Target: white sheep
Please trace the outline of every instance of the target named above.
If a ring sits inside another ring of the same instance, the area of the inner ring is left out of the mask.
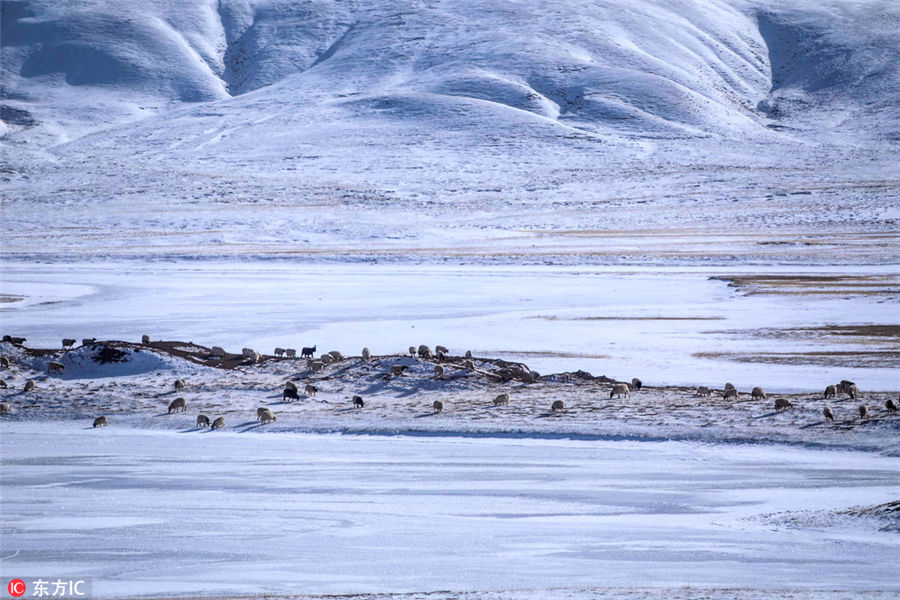
[[[362,350],[361,356],[364,361],[369,361],[371,357],[371,353],[368,347],[364,347]]]
[[[419,346],[417,352],[419,357],[424,358],[432,358],[432,353],[429,347],[423,344]]]
[[[284,356],[285,352],[285,349],[280,347],[276,347],[274,350],[274,354],[277,358],[278,357]]]
[[[696,395],[699,396],[703,396],[707,397],[711,395],[711,391],[708,387],[704,386],[700,386],[697,388]]]
[[[436,345],[435,348],[435,352],[437,353],[441,353],[445,355],[449,355],[449,350],[445,347],[440,345]]]
[[[262,424],[266,424],[270,422],[273,422],[277,420],[276,416],[268,409],[264,409],[266,410],[260,415],[259,419]]]
[[[827,399],[836,397],[837,389],[836,385],[827,385],[824,392],[824,398]]]
[[[151,336],[144,334],[142,337],[141,342],[143,345],[147,345],[151,344]]]
[[[186,382],[185,384],[184,380],[179,378],[180,379],[175,380],[174,385],[175,392],[176,391],[180,391],[186,387]]]
[[[36,385],[34,380],[29,379],[26,382],[23,388],[25,392],[33,391],[31,390],[35,389]]]
[[[297,353],[296,349],[292,348],[286,348],[285,350],[287,358],[296,358],[296,353]]]
[[[106,417],[105,416],[101,416],[96,418],[93,422],[93,428],[109,426],[108,425],[108,421]]]
[[[72,348],[76,343],[76,339],[65,338],[63,339],[62,340],[62,347],[63,349]]]
[[[0,402],[0,414],[6,414],[12,411],[11,410],[9,403],[4,401],[5,402]]]
[[[831,407],[827,406],[823,409],[823,414],[826,420],[832,422],[834,421],[834,413]]]
[[[334,362],[335,362],[335,360],[333,356],[329,354],[322,354],[319,359],[324,365],[328,365]]]
[[[623,383],[619,383],[614,385],[610,393],[610,397],[611,399],[614,395],[620,398],[623,395],[628,398],[629,394],[629,388],[628,384]]]
[[[316,396],[317,394],[317,387],[311,384],[306,384],[304,390],[305,394],[309,396]]]
[[[217,417],[213,422],[210,429],[214,430],[220,428],[224,428],[225,426],[225,421],[224,417]]]
[[[324,370],[325,366],[326,366],[324,362],[320,360],[310,360],[307,364],[307,369],[314,371],[319,371]]]
[[[858,409],[859,415],[861,419],[868,419],[869,415],[869,411],[867,405],[860,405]]]
[[[564,410],[565,406],[563,401],[561,400],[557,400],[552,403],[551,408],[551,412],[556,412]]]
[[[432,405],[433,409],[435,413],[441,413],[443,410],[444,406],[442,402],[438,400],[435,400]]]
[[[774,409],[779,412],[786,410],[794,406],[790,401],[786,399],[779,398],[774,401]]]
[[[208,416],[200,413],[197,417],[196,424],[197,427],[205,427],[210,426],[210,421]]]
[[[501,393],[494,398],[493,403],[495,406],[506,405],[510,404],[510,397],[509,393]]]
[[[851,384],[845,388],[847,393],[851,399],[855,399],[859,396],[859,392],[858,388],[855,384]]]
[[[754,399],[760,398],[762,399],[766,399],[767,395],[764,389],[760,387],[753,387],[751,393],[751,398]]]
[[[269,409],[265,407],[261,407],[257,408],[257,421],[259,421],[260,420],[263,413],[270,410],[271,409]]]
[[[175,412],[182,412],[186,412],[186,401],[184,397],[179,397],[171,402],[168,408],[168,414]]]
[[[333,350],[328,353],[334,360],[335,362],[344,360],[344,357],[341,352],[337,351],[338,350]]]
[[[434,368],[434,379],[438,379],[443,380],[445,376],[445,371],[444,367],[440,365],[436,365]]]
[[[48,365],[48,373],[61,373],[64,371],[65,367],[63,364],[55,361],[51,361]]]

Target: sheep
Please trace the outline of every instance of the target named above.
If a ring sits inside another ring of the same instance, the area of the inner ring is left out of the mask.
[[[299,400],[300,398],[299,394],[297,389],[285,388],[283,391],[282,401],[289,400]]]
[[[443,380],[445,375],[445,371],[444,367],[440,365],[436,365],[434,368],[434,379],[438,379]]]
[[[141,339],[141,343],[144,345],[150,345],[151,343],[151,336],[144,334]]]
[[[848,393],[849,387],[855,385],[855,383],[851,381],[846,380],[842,380],[837,386],[837,391],[844,393]]]
[[[0,389],[7,389],[8,386],[6,381],[1,379],[0,380]]]
[[[338,350],[334,350],[327,353],[333,358],[335,362],[344,360],[344,357],[341,352],[337,351]]]
[[[868,419],[869,413],[867,405],[860,405],[858,409],[858,412],[861,419]]]
[[[0,414],[6,414],[12,411],[11,410],[9,403],[5,402],[0,402]]]
[[[274,350],[274,354],[276,357],[280,357],[284,355],[285,353],[285,349],[280,347],[276,347]]]
[[[62,340],[62,346],[63,350],[73,348],[76,343],[76,339],[65,338],[63,339]]]
[[[27,380],[24,386],[24,391],[27,392],[32,391],[35,387],[36,385],[34,380],[28,379],[30,380]]]
[[[55,361],[51,361],[48,365],[48,373],[61,373],[64,371],[65,367],[63,364]]]
[[[493,401],[494,406],[507,405],[510,403],[510,397],[509,393],[502,393],[497,395]]]
[[[82,341],[82,345],[85,346],[90,346],[96,343],[97,342],[97,338],[83,338]]]
[[[197,417],[196,424],[197,427],[206,427],[210,426],[210,421],[208,416],[200,413]]]
[[[262,415],[264,411],[269,411],[269,409],[265,407],[261,407],[257,408],[257,421],[259,421],[261,416]]]
[[[824,394],[824,398],[827,399],[831,398],[835,398],[837,391],[836,385],[828,385],[825,389]]]
[[[93,428],[101,427],[105,427],[108,426],[108,421],[106,417],[105,416],[101,416],[96,418],[93,422]]]
[[[636,390],[640,390],[642,388],[642,384],[641,380],[637,378],[633,378],[632,381],[632,389]]]
[[[353,395],[352,400],[354,407],[359,408],[363,408],[364,406],[364,401],[362,397],[358,395]]]
[[[551,408],[551,412],[556,412],[564,410],[565,406],[563,401],[561,400],[557,400],[552,403]]]
[[[751,392],[752,399],[763,398],[761,399],[766,399],[767,395],[764,389],[760,387],[754,387]]]
[[[432,405],[433,409],[435,413],[441,413],[443,410],[444,406],[442,402],[438,400],[435,400]]]
[[[301,358],[312,358],[318,347],[314,345],[313,347],[302,347],[301,352]]]
[[[832,422],[834,421],[834,413],[830,406],[826,406],[823,411],[823,414],[826,420]]]
[[[291,389],[295,391],[298,391],[298,386],[294,382],[289,380],[284,383],[284,389]]]
[[[361,356],[364,361],[369,361],[371,357],[371,353],[368,347],[364,347],[361,352]]]
[[[325,367],[325,363],[319,360],[312,360],[307,362],[307,369],[314,371],[322,371]]]
[[[846,392],[851,399],[856,399],[859,394],[858,388],[855,384],[851,384],[846,387]]]
[[[414,346],[409,346],[408,349],[408,354],[411,356],[415,356],[416,354],[416,347]]]
[[[255,352],[252,348],[244,347],[241,352],[242,356],[242,357],[247,358],[249,357]]]
[[[266,424],[270,422],[276,421],[277,419],[270,409],[266,408],[259,408],[257,411],[258,419],[262,424]]]
[[[256,352],[251,350],[251,351],[246,357],[247,362],[250,364],[255,364],[259,363],[261,359],[261,355]]]
[[[9,368],[10,366],[10,362],[9,358],[5,357],[0,357],[0,368]]]
[[[390,377],[398,377],[402,376],[404,372],[409,368],[405,365],[394,365],[390,367]]]
[[[286,348],[285,350],[287,358],[296,358],[296,349],[292,348]]]
[[[217,417],[213,422],[211,426],[211,430],[214,430],[220,428],[224,428],[225,426],[225,421],[224,417]]]
[[[707,397],[711,395],[711,391],[708,387],[704,386],[699,386],[696,391],[696,395],[699,396],[705,396]]]
[[[432,353],[429,347],[423,344],[418,347],[417,353],[420,358],[432,358]]]
[[[726,400],[732,398],[736,400],[739,398],[739,393],[734,387],[725,389],[723,396],[723,399]]]
[[[186,412],[186,401],[184,397],[179,397],[171,402],[168,408],[168,414],[175,412],[182,412]]]
[[[775,411],[781,411],[786,410],[795,406],[791,402],[785,399],[779,398],[774,401],[774,407]]]
[[[475,367],[473,361],[469,360],[465,360],[463,364],[463,368],[468,371],[474,371]]]
[[[449,350],[445,347],[440,345],[436,345],[435,348],[435,352],[437,353],[441,353],[445,355],[449,355]]]
[[[619,384],[615,384],[612,389],[609,397],[611,398],[615,395],[620,398],[623,394],[627,398],[629,394],[629,386],[623,382]]]
[[[224,358],[226,354],[224,348],[217,346],[213,346],[210,351],[210,358]]]
[[[897,412],[898,408],[897,404],[893,402],[893,400],[889,399],[885,402],[885,408],[890,412]]]
[[[329,354],[322,354],[319,359],[324,365],[328,365],[334,362],[335,362],[335,360],[333,356]]]
[[[175,380],[174,385],[175,392],[176,391],[180,391],[186,387],[186,382],[185,384],[184,380],[179,378],[180,379]]]
[[[467,359],[469,359],[473,358],[472,352],[469,349],[467,352],[466,350],[465,357]]]
[[[316,396],[317,394],[317,387],[311,384],[306,384],[304,390],[305,394],[309,396]]]

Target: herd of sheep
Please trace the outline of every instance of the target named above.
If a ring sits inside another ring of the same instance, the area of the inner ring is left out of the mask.
[[[408,355],[435,362],[432,379],[444,381],[450,365],[440,363],[449,360],[449,350],[443,346],[436,346],[434,352],[426,345],[408,347]],[[306,367],[310,372],[322,371],[327,365],[344,360],[344,355],[334,349],[315,358],[317,346],[301,348],[300,358],[307,358]],[[826,386],[823,396],[825,400],[836,398],[838,394],[845,394],[851,399],[859,398],[859,390],[855,383],[843,379],[840,383]],[[641,380],[634,377],[630,383],[614,382],[610,390],[609,398],[628,398],[630,393],[643,387]],[[300,390],[295,382],[287,380],[282,391],[282,401],[300,400]],[[223,428],[226,424],[223,416],[211,421],[208,415],[199,414],[196,421],[197,427]],[[257,421],[266,424],[278,420],[270,408],[260,407],[257,411]],[[184,397],[178,397],[168,405],[168,414],[187,411],[187,403]],[[722,393],[723,400],[738,400],[741,395],[732,383],[725,383]],[[409,365],[391,365],[385,376],[389,378],[401,377],[409,369]],[[262,355],[249,348],[243,348],[241,356],[253,365],[261,361]],[[275,358],[297,358],[296,349],[276,347],[274,353]],[[774,400],[774,411],[781,412],[795,407],[788,399],[778,398]],[[48,374],[62,374],[66,367],[59,361],[49,361],[47,368]],[[510,394],[504,391],[493,399],[493,406],[510,405]],[[751,400],[767,400],[766,390],[755,386],[750,392]],[[461,367],[467,371],[475,371],[471,351],[467,351]],[[311,383],[305,383],[302,393],[307,397],[315,397],[319,389]],[[213,346],[208,354],[210,358],[224,358],[227,354],[221,347]],[[554,400],[549,409],[554,413],[566,409],[563,400]],[[826,404],[822,413],[827,421],[832,422],[835,418],[834,410]],[[366,404],[360,395],[352,395],[353,408],[362,409]],[[701,385],[696,390],[696,396],[707,397],[712,394],[712,389]],[[860,419],[869,419],[869,407],[864,404],[857,407]],[[93,422],[93,428],[108,426],[107,416],[99,416]],[[24,383],[23,392],[31,392],[37,387],[34,379],[29,379]],[[75,339],[62,339],[62,347],[64,351],[72,349],[76,343]],[[443,412],[444,405],[439,399],[431,403],[434,414]],[[3,341],[21,346],[26,339],[4,336]],[[186,388],[186,382],[179,378],[174,381],[174,391],[179,392]],[[887,411],[893,413],[898,409],[897,403],[890,399],[884,404]],[[0,401],[0,415],[11,412],[10,403]],[[11,362],[8,357],[0,357],[0,370],[10,368]],[[368,348],[362,348],[361,359],[369,362],[373,356]],[[82,339],[83,346],[89,346],[98,342],[95,338]],[[141,344],[150,345],[152,341],[150,335],[143,335]],[[7,388],[6,381],[0,378],[0,388]]]

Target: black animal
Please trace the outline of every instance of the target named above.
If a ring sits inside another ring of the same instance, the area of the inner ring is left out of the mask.
[[[288,399],[293,400],[299,400],[300,398],[299,394],[298,394],[297,390],[289,388],[285,388],[283,392],[283,396],[282,400]]]
[[[896,412],[898,409],[897,403],[896,405],[893,400],[889,399],[885,402],[885,407],[888,411],[892,412]]]
[[[633,378],[632,381],[632,389],[636,390],[640,390],[642,388],[642,384],[641,380],[637,378]]]
[[[364,407],[364,401],[362,397],[354,394],[353,399],[353,403],[355,407],[360,408]]]
[[[311,347],[303,347],[301,353],[301,358],[313,358],[315,351],[316,353],[317,346]]]

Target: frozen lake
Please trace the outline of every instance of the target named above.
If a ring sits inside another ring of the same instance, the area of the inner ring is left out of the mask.
[[[900,590],[893,558],[900,549],[898,533],[879,531],[876,522],[831,512],[894,500],[900,495],[900,459],[861,453],[780,446],[510,438],[398,437],[204,432],[182,433],[123,429],[85,430],[82,424],[58,422],[51,427],[22,423],[2,426],[2,575],[90,576],[98,598],[158,594],[329,593],[526,590],[697,586],[759,589]]]
[[[864,390],[892,390],[900,387],[899,371],[883,361],[893,339],[831,335],[828,326],[896,324],[897,298],[881,293],[897,285],[892,267],[840,268],[741,267],[725,268],[645,267],[476,266],[247,263],[184,261],[171,263],[2,264],[2,293],[24,299],[0,305],[4,332],[27,337],[29,346],[57,348],[64,337],[137,340],[146,332],[156,339],[183,340],[238,351],[247,345],[269,354],[276,347],[317,346],[319,352],[335,349],[354,356],[366,345],[376,354],[402,353],[410,345],[443,344],[457,355],[471,349],[478,355],[519,360],[544,374],[579,369],[628,380],[637,375],[648,385],[718,385],[730,380],[742,389],[762,384],[771,391],[821,390],[826,383],[850,378]],[[747,294],[711,278],[760,273],[777,276],[872,276],[876,281],[818,285],[827,295],[789,288],[785,293]],[[765,353],[769,362],[755,362]]]

